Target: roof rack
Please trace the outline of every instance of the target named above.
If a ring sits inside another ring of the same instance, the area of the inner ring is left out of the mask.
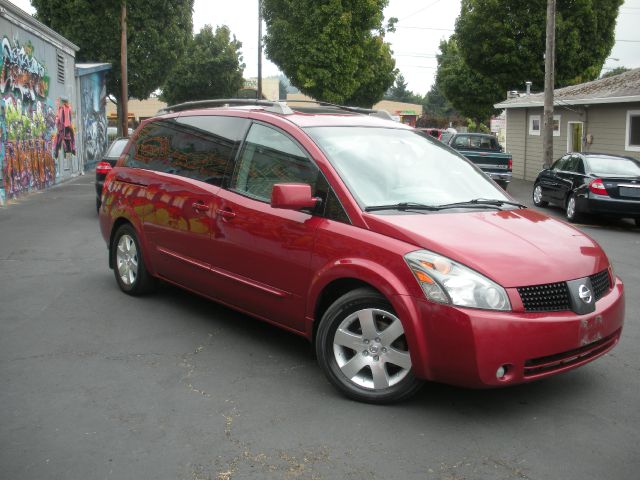
[[[210,100],[190,101],[166,107],[158,111],[158,115],[178,112],[186,110],[202,108],[226,107],[235,106],[261,106],[266,107],[265,110],[275,113],[284,114],[290,114],[294,112],[284,102],[255,99],[212,99]]]
[[[157,115],[172,113],[193,109],[238,106],[264,106],[266,111],[285,115],[294,113],[294,110],[284,102],[256,99],[212,99],[210,100],[190,101],[166,107],[158,111]],[[312,100],[291,100],[290,103],[295,104],[312,104],[332,109],[373,116],[390,120],[394,119],[387,111],[340,105],[328,102]],[[329,110],[322,113],[328,113],[332,110]]]
[[[333,108],[339,110],[379,117],[384,119],[393,120],[393,118],[387,111],[383,110],[378,110],[352,106],[346,106],[323,101],[311,100],[295,100],[291,99],[289,103],[295,104],[299,103],[310,104],[315,104],[320,106]]]

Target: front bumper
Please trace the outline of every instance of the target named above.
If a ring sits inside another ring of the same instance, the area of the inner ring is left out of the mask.
[[[622,283],[617,278],[614,287],[597,302],[595,312],[585,315],[578,315],[572,312],[552,312],[536,313],[487,311],[432,304],[420,298],[416,310],[420,320],[415,327],[416,342],[422,345],[411,351],[414,370],[418,377],[450,384],[475,388],[497,387],[532,381],[572,369],[585,364],[603,355],[617,344],[622,330],[624,315],[624,296]],[[499,379],[496,374],[501,366],[505,369],[505,374]]]

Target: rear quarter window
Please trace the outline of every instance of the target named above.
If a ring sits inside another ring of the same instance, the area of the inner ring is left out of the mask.
[[[126,166],[173,174],[217,185],[222,185],[228,162],[233,158],[248,127],[249,121],[244,118],[216,116],[184,116],[150,123],[142,129],[127,158]]]

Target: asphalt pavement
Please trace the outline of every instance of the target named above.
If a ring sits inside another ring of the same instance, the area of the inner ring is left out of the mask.
[[[156,294],[137,299],[120,293],[107,262],[107,251],[97,225],[92,177],[88,175],[24,198],[0,212],[0,478],[10,480],[173,479],[190,480],[273,479],[604,480],[636,480],[640,469],[640,231],[628,222],[590,223],[579,227],[604,246],[618,274],[626,282],[627,314],[622,340],[610,354],[580,369],[536,383],[503,389],[476,391],[429,383],[412,400],[394,406],[372,406],[350,401],[339,395],[319,371],[309,344],[303,339],[165,284]],[[515,180],[508,189],[516,199],[530,205],[531,183]],[[544,209],[546,213],[562,218],[561,209]]]

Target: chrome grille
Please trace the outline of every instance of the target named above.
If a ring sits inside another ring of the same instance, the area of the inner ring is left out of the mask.
[[[596,274],[590,276],[590,278],[594,292],[594,296],[596,301],[603,297],[607,293],[610,288],[610,282],[608,270],[604,270]]]
[[[538,312],[567,311],[571,310],[571,303],[568,288],[566,282],[558,282],[549,284],[521,287],[516,288],[519,294],[526,312]],[[604,270],[589,277],[591,281],[595,300],[597,301],[603,297],[611,288],[608,270]]]
[[[525,311],[530,312],[559,311],[570,310],[570,304],[568,288],[566,282],[559,282],[550,284],[522,287],[517,288],[524,306]]]

